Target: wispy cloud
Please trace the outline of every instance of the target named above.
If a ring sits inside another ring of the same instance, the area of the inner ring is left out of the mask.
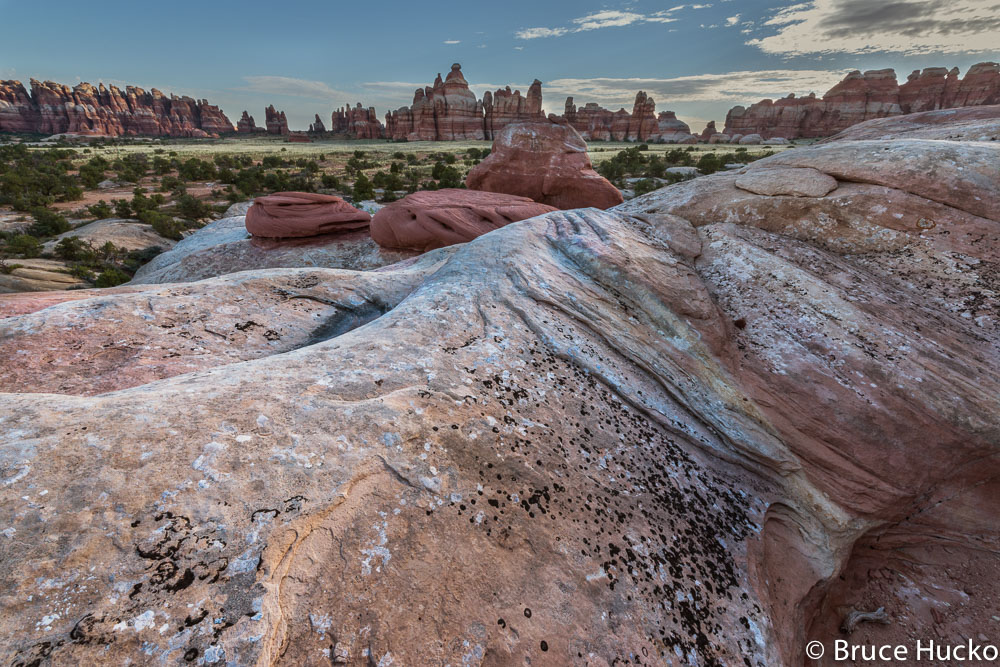
[[[661,110],[670,108],[672,103],[715,102],[744,103],[757,101],[763,97],[777,98],[792,93],[801,95],[813,92],[820,96],[843,78],[848,70],[766,70],[762,71],[739,71],[717,74],[707,74],[667,78],[622,78],[558,79],[545,83],[543,90],[546,96],[547,107],[554,108],[553,98],[572,95],[578,105],[588,102],[596,102],[609,107],[624,106],[630,107],[638,90],[644,90],[656,99]]]
[[[777,30],[773,34],[746,42],[767,53],[794,56],[823,53],[858,53],[891,52],[906,54],[997,52],[1000,48],[1000,3],[996,0],[894,0],[882,2],[867,0],[812,0],[781,9],[763,24]]]
[[[445,40],[443,43],[447,45],[456,45],[461,43],[461,40]]]
[[[333,88],[324,82],[281,76],[243,76],[248,85],[240,89],[252,92],[308,98],[319,100],[327,100],[337,98],[346,99],[353,95]]]
[[[741,14],[736,14],[736,15],[726,18],[726,26],[734,26],[738,24],[741,18]]]
[[[531,39],[562,36],[570,31],[565,28],[556,28],[536,27],[519,30],[514,34],[517,38],[526,40]]]
[[[631,11],[615,10],[603,10],[572,19],[569,26],[563,27],[537,27],[521,29],[515,33],[516,38],[523,40],[556,37],[571,33],[577,33],[612,27],[621,27],[638,24],[659,23],[668,23],[678,21],[671,14],[687,8],[695,9],[708,7],[712,5],[680,5],[668,10],[654,12],[646,14]]]

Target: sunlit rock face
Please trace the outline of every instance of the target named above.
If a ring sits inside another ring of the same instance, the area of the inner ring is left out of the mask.
[[[806,639],[833,642],[846,609],[886,608],[891,624],[860,624],[851,641],[881,645],[931,633],[965,637],[996,611],[1000,419],[997,210],[996,144],[908,140],[841,141],[786,152],[739,170],[677,184],[613,208],[554,211],[375,272],[305,268],[259,269],[174,285],[132,285],[61,303],[18,301],[21,314],[0,320],[4,358],[26,360],[5,374],[0,402],[0,599],[5,662],[103,662],[354,664],[803,664]]]
[[[747,107],[734,106],[727,115],[725,129],[726,134],[761,134],[764,138],[779,137],[790,139],[828,137],[862,122],[883,118],[936,110],[1000,104],[1000,63],[986,62],[974,65],[960,79],[958,68],[933,67],[912,72],[905,83],[899,84],[894,70],[888,69],[852,72],[820,98],[814,94],[804,97],[789,96],[775,101],[766,99]]]

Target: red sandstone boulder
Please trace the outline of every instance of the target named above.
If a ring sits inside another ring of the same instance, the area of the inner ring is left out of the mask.
[[[378,210],[371,222],[371,236],[381,247],[425,251],[468,241],[511,223],[531,218],[557,209],[523,197],[496,193],[457,189],[445,189],[436,191],[423,191],[411,194]]]
[[[605,209],[623,202],[623,197],[617,188],[593,170],[585,141],[566,121],[556,121],[553,115],[547,120],[509,125],[496,136],[490,156],[470,171],[466,183],[469,189],[523,196],[560,209],[594,207]]]
[[[364,229],[369,226],[371,218],[369,214],[355,208],[339,197],[319,194],[298,192],[282,192],[257,198],[246,214],[246,229],[255,236],[273,238],[305,237]]]

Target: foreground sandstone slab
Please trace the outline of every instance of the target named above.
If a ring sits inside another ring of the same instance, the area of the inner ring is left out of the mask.
[[[304,267],[367,270],[385,266],[419,255],[416,251],[382,248],[373,241],[367,230],[283,240],[252,238],[245,227],[245,218],[241,215],[221,219],[208,225],[181,241],[170,251],[159,255],[138,270],[131,284],[158,284],[176,282],[189,282],[251,269],[291,268]]]
[[[881,147],[916,161],[895,177],[867,141],[796,150],[795,169],[814,169],[838,180],[826,196],[766,195],[736,188],[737,172],[714,175],[660,190],[613,209],[550,212],[411,262],[364,273],[303,268],[232,276],[66,303],[3,321],[6,351],[51,360],[19,372],[10,393],[0,395],[0,604],[0,653],[5,661],[319,664],[338,657],[351,664],[734,664],[803,665],[806,639],[837,639],[846,608],[887,610],[890,625],[859,624],[851,640],[879,645],[925,636],[974,637],[988,623],[997,599],[1000,412],[997,221],[979,215],[981,146],[951,145],[970,168],[941,171],[962,195],[946,199],[918,168],[944,162],[936,142]],[[204,349],[172,343],[174,376],[92,397],[85,387],[117,376],[135,378],[169,341],[168,315]],[[288,347],[272,348],[236,327],[246,312],[288,327]],[[115,361],[103,345],[115,324],[149,338],[149,348]],[[742,173],[788,164],[769,157]],[[321,333],[306,324],[316,312],[326,323]],[[380,302],[377,319],[358,316]]]

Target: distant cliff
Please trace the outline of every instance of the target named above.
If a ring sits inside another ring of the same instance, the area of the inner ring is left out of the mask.
[[[962,79],[958,69],[934,68],[914,71],[902,85],[898,84],[894,69],[854,71],[819,99],[814,94],[800,98],[791,95],[776,101],[766,99],[749,107],[737,106],[730,110],[726,117],[725,134],[759,134],[764,137],[807,138],[831,136],[857,123],[872,119],[924,111],[958,107],[1000,104],[1000,63],[986,62],[972,66]]]
[[[150,92],[129,85],[123,91],[117,87],[82,83],[74,87],[48,81],[42,83],[32,78],[29,92],[20,81],[0,79],[0,132],[18,132],[48,134],[70,133],[112,136],[135,136],[206,137],[235,132],[233,124],[217,106],[188,97],[167,96],[153,87]]]

